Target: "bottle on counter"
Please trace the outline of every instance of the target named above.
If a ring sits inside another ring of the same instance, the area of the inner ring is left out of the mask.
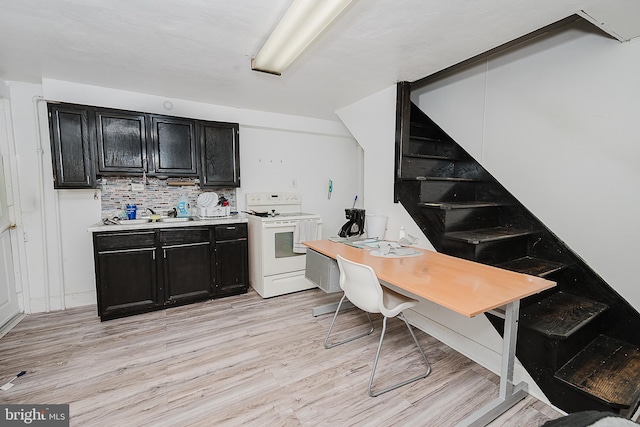
[[[178,200],[176,207],[176,217],[190,217],[191,215],[190,209],[190,205],[186,194],[182,193],[184,194],[181,194]]]

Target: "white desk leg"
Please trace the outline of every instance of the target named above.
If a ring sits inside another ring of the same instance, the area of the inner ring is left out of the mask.
[[[506,306],[502,359],[499,392],[499,396],[488,404],[472,414],[467,418],[457,425],[460,426],[472,426],[474,427],[485,426],[528,395],[527,391],[528,387],[527,382],[522,382],[514,386],[513,379],[518,322],[520,301],[518,300],[511,303]]]

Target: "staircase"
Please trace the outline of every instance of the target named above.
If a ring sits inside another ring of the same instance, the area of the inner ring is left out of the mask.
[[[415,105],[410,102],[410,83],[398,83],[395,197],[411,215],[437,251],[454,256],[555,281],[556,287],[522,300],[516,356],[551,402],[568,413],[586,410],[611,411],[631,418],[640,402],[640,314],[619,295],[578,256],[547,228],[476,161]],[[504,320],[487,313],[489,319],[499,333],[503,332]]]

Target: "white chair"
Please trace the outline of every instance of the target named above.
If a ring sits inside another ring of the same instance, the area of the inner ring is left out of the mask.
[[[371,267],[347,260],[337,254],[337,260],[340,273],[339,283],[344,294],[338,305],[324,343],[327,349],[373,333],[373,325],[368,313],[380,313],[384,316],[382,330],[368,386],[369,396],[374,397],[426,377],[430,374],[431,367],[411,327],[402,312],[416,305],[418,301],[407,297],[382,286]],[[426,372],[417,376],[388,387],[376,392],[372,392],[372,386],[383,340],[385,335],[387,318],[398,317],[404,321],[427,367]],[[329,345],[329,337],[333,329],[340,307],[346,298],[354,305],[366,313],[371,327],[369,332],[360,334]]]

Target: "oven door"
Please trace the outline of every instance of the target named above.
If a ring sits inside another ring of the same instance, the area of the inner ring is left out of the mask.
[[[266,276],[303,270],[305,269],[305,254],[302,254],[293,252],[293,238],[295,223],[291,221],[283,222],[269,222],[263,223],[262,256],[263,254],[263,274]]]

